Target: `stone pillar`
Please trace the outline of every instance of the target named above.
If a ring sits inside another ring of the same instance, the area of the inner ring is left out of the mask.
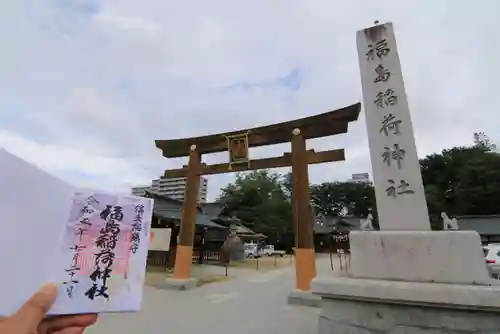
[[[182,211],[180,232],[173,277],[176,279],[188,279],[190,275],[190,271],[192,262],[193,246],[197,208],[197,202],[200,184],[200,177],[201,155],[196,149],[196,145],[192,145],[190,149],[189,160],[187,171],[187,178],[186,183],[185,198]]]
[[[308,172],[307,155],[305,139],[302,135],[299,129],[294,129],[291,143],[292,149],[292,192],[293,214],[293,220],[296,236],[296,286],[297,290],[304,291],[309,291],[311,281],[316,275],[315,255],[310,207],[310,202]]]
[[[387,23],[358,31],[357,40],[367,127],[380,227],[381,231],[354,231],[350,232],[351,265],[348,276],[337,273],[315,279],[312,284],[313,291],[321,297],[321,311],[318,333],[389,333],[436,334],[459,333],[500,333],[500,281],[492,279],[488,273],[478,233],[474,231],[431,231],[411,120],[392,23]]]

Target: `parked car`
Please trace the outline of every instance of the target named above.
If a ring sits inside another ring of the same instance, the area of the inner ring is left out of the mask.
[[[491,246],[483,247],[483,251],[485,255],[485,257],[486,263],[491,275],[495,278],[499,278],[500,276],[500,245],[494,245],[496,246]]]
[[[257,244],[247,243],[245,244],[244,245],[244,250],[245,258],[258,258],[261,256],[261,252]]]
[[[272,256],[274,256],[273,255],[282,257],[285,255],[285,251],[281,250],[275,250],[274,245],[266,245],[263,250],[262,253],[263,255]]]

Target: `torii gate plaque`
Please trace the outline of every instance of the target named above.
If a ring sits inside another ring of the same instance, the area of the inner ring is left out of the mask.
[[[189,156],[188,168],[165,170],[166,178],[187,177],[179,238],[173,278],[180,281],[189,279],[192,257],[197,203],[201,175],[206,175],[292,166],[292,194],[293,222],[296,246],[296,289],[309,292],[311,280],[316,276],[315,255],[310,205],[308,170],[308,164],[314,164],[345,160],[344,149],[316,152],[306,149],[306,140],[309,139],[347,133],[348,123],[357,120],[361,105],[358,103],[341,109],[297,120],[244,130],[205,136],[170,140],[155,140],[156,147],[161,149],[164,157],[169,158]],[[291,142],[291,153],[285,153],[279,157],[249,160],[249,148]],[[229,151],[229,163],[206,165],[201,162],[201,155],[223,151]]]

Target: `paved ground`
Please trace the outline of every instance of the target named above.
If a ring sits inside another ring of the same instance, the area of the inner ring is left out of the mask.
[[[203,284],[231,279],[235,277],[245,277],[266,272],[277,269],[290,266],[294,264],[294,256],[288,256],[274,258],[270,257],[265,257],[258,259],[250,259],[243,261],[234,262],[227,268],[227,277],[225,267],[218,265],[198,265],[194,264],[191,269],[191,275],[199,279],[201,284]],[[155,286],[162,285],[165,279],[165,269],[158,267],[151,268],[146,277],[146,285]],[[171,272],[167,275],[171,276]]]
[[[317,332],[318,309],[313,308],[287,305],[286,300],[289,293],[294,287],[294,270],[292,266],[262,273],[248,272],[228,281],[208,284],[189,291],[169,291],[145,286],[142,311],[135,314],[115,314],[103,315],[97,324],[85,333],[94,334],[134,334],[138,333],[155,334],[181,333],[186,334],[251,334],[259,333],[274,334],[312,334]],[[317,259],[318,273],[331,273],[328,256]]]

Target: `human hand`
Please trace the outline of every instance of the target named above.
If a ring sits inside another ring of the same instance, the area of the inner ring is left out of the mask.
[[[51,283],[45,285],[28,300],[14,315],[0,319],[0,334],[82,334],[87,327],[95,323],[97,319],[97,314],[77,315],[57,316],[45,318],[46,314],[55,302],[59,290],[56,284]]]

